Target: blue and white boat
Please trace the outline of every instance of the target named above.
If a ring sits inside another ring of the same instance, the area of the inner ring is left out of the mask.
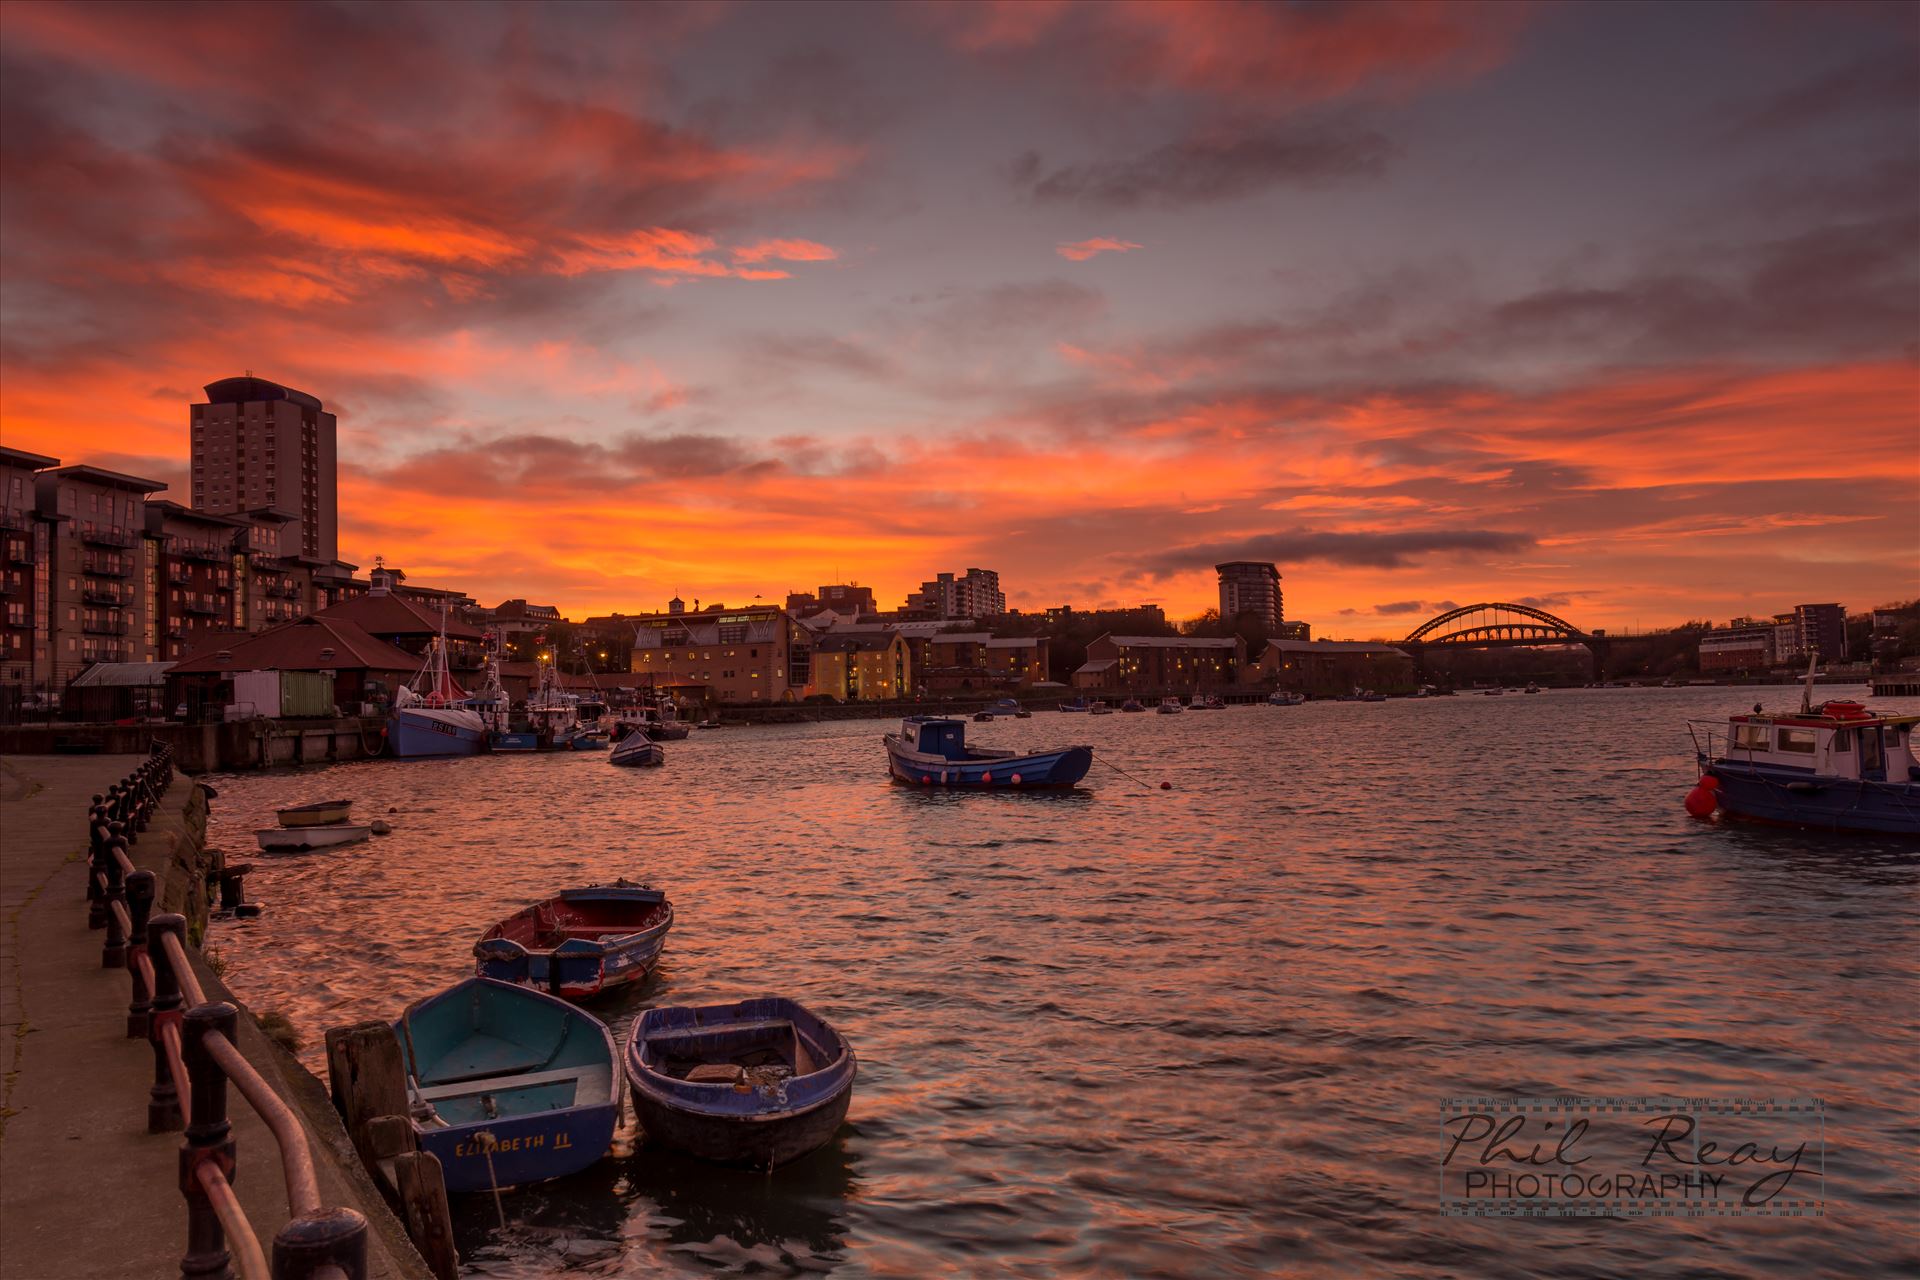
[[[409,1007],[394,1028],[400,1039],[418,1146],[439,1158],[449,1193],[476,1192],[543,1181],[576,1173],[600,1159],[609,1147],[617,1118],[618,1092],[613,1039],[604,1023],[559,999],[526,987],[475,976]]]
[[[464,704],[467,698],[453,680],[448,669],[444,631],[431,640],[422,668],[412,684],[397,690],[388,722],[388,746],[393,755],[404,758],[474,755],[488,746],[488,725],[479,712]]]
[[[900,732],[883,735],[892,778],[903,783],[974,788],[1044,788],[1073,786],[1088,773],[1093,759],[1090,746],[1074,746],[1029,754],[967,747],[965,740],[965,720],[911,715],[903,719]]]
[[[615,765],[633,767],[660,766],[665,764],[664,748],[651,740],[645,731],[635,728],[610,751],[609,762]]]
[[[719,1162],[767,1170],[808,1154],[829,1141],[845,1119],[858,1069],[853,1048],[832,1026],[793,1000],[770,996],[722,1006],[651,1008],[635,1022],[624,1054],[624,1068],[636,1114],[647,1142]]]
[[[1022,707],[1016,699],[1008,697],[997,700],[987,709],[995,716],[1010,716],[1018,718],[1031,718],[1031,712]]]
[[[1066,713],[1083,713],[1089,709],[1089,705],[1085,697],[1077,696],[1075,698],[1059,704],[1056,710]]]
[[[1275,691],[1268,696],[1267,701],[1268,705],[1277,706],[1294,706],[1304,704],[1307,700],[1303,694],[1284,691]]]
[[[1920,763],[1913,754],[1914,734],[1920,715],[1878,715],[1854,700],[1830,700],[1814,706],[1809,693],[1798,712],[1774,714],[1761,711],[1731,716],[1724,728],[1716,722],[1690,721],[1700,778],[1685,800],[1689,812],[1703,818],[1719,811],[1734,819],[1835,831],[1920,836]]]
[[[673,921],[673,909],[662,890],[621,880],[617,884],[567,890],[524,909],[491,927],[475,945],[476,971],[482,977],[539,988],[568,1000],[581,1000],[643,981],[657,963]]]

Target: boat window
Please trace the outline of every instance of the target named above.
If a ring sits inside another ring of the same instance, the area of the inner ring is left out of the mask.
[[[1778,732],[1777,747],[1779,751],[1803,754],[1813,754],[1816,749],[1816,731],[1808,728],[1780,728]]]
[[[1863,729],[1860,734],[1860,760],[1863,773],[1881,771],[1885,766],[1881,737],[1877,730]]]
[[[1769,745],[1768,727],[1763,724],[1742,723],[1734,725],[1734,747],[1750,750],[1767,750]]]

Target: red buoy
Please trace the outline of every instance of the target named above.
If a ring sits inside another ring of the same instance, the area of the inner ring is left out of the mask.
[[[1160,785],[1160,789],[1165,790],[1171,790],[1171,783],[1164,781]]]
[[[1717,806],[1717,797],[1712,789],[1702,783],[1688,792],[1685,798],[1685,807],[1688,813],[1695,818],[1704,819],[1710,817]]]
[[[1697,785],[1711,791],[1717,791],[1721,786],[1721,780],[1715,775],[1708,773],[1703,775]]]

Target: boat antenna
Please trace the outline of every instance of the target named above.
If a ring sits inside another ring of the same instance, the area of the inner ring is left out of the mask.
[[[1818,651],[1814,650],[1809,655],[1809,664],[1804,680],[1802,706],[1801,710],[1803,714],[1810,713],[1812,709],[1811,701],[1817,661],[1819,656]]]

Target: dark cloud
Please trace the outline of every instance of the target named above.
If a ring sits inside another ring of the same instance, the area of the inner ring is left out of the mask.
[[[1037,202],[1074,204],[1093,209],[1176,208],[1244,198],[1278,185],[1309,186],[1382,174],[1396,148],[1384,135],[1373,129],[1324,124],[1268,127],[1256,132],[1225,134],[1175,141],[1134,157],[1047,169],[1039,153],[1029,151],[1016,158],[1010,172],[1013,181]]]
[[[821,366],[867,379],[883,379],[895,373],[894,362],[865,344],[821,334],[782,334],[763,337],[750,344],[753,359],[791,366]]]
[[[1208,567],[1222,561],[1244,559],[1290,564],[1315,561],[1358,567],[1390,569],[1407,567],[1419,558],[1434,554],[1499,554],[1521,551],[1536,545],[1532,535],[1504,531],[1431,529],[1382,532],[1329,532],[1300,528],[1233,541],[1180,547],[1138,559],[1137,563],[1152,573],[1170,574]]]
[[[1374,614],[1385,616],[1415,614],[1434,616],[1447,612],[1459,607],[1455,601],[1450,600],[1431,602],[1415,600],[1374,604],[1371,609]]]
[[[1562,594],[1538,596],[1521,596],[1511,603],[1544,610],[1567,606],[1572,602],[1571,596]]]
[[[1837,118],[1849,120],[1895,117],[1909,119],[1920,96],[1920,61],[1910,40],[1895,47],[1830,70],[1740,108],[1728,133],[1737,138],[1773,138],[1784,131],[1824,123]]]

